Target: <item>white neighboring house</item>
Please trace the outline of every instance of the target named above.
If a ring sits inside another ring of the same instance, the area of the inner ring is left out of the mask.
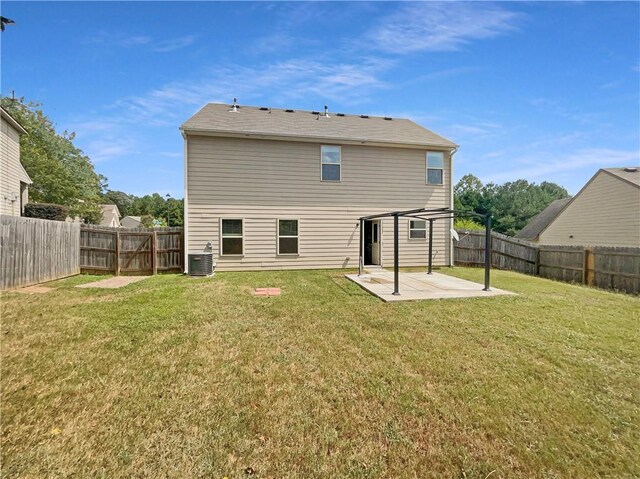
[[[132,228],[136,228],[141,227],[141,217],[139,216],[126,216],[120,219],[120,225],[121,227]]]
[[[538,233],[539,244],[556,245],[612,246],[621,247],[640,247],[640,167],[601,168],[587,183],[564,207],[547,226]]]
[[[102,216],[101,220],[100,225],[104,226],[117,227],[121,227],[120,218],[120,213],[117,205],[105,204],[107,205],[101,205],[102,212]]]
[[[0,214],[15,216],[21,216],[24,211],[24,206],[28,201],[28,186],[32,181],[24,169],[20,161],[20,136],[27,133],[26,131],[5,109],[1,108],[0,157]]]

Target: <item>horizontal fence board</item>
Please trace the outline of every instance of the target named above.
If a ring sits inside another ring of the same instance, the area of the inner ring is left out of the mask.
[[[567,282],[578,282],[607,289],[613,289],[633,293],[640,293],[640,248],[567,246],[551,245],[542,245],[492,232],[491,245],[492,250],[491,267],[524,273]],[[454,244],[455,264],[466,266],[484,266],[485,231],[465,231],[457,230],[460,240]]]

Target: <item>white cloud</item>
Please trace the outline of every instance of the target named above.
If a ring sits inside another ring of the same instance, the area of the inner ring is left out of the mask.
[[[582,124],[596,125],[602,128],[608,127],[609,125],[600,121],[601,113],[586,113],[578,111],[574,106],[568,107],[554,100],[543,98],[535,98],[530,100],[530,103],[537,108],[540,112],[548,113]]]
[[[503,126],[497,123],[489,122],[477,122],[479,123],[465,124],[455,124],[448,128],[454,135],[465,136],[470,136],[475,139],[492,137],[498,134],[503,130]]]
[[[557,152],[553,153],[539,154],[533,157],[525,157],[509,159],[511,163],[521,164],[525,166],[512,169],[502,168],[500,172],[487,175],[485,180],[499,183],[522,178],[530,180],[539,179],[563,172],[577,171],[586,167],[592,167],[594,174],[597,169],[615,166],[635,165],[640,162],[640,151],[617,150],[608,148],[588,148],[565,154]]]
[[[120,136],[111,136],[90,140],[84,148],[85,152],[94,163],[98,163],[107,161],[126,156],[130,156],[136,153],[135,143],[133,139]]]
[[[365,59],[359,63],[331,63],[313,60],[292,60],[256,67],[246,67],[238,65],[210,70],[196,79],[171,82],[137,97],[130,97],[120,100],[116,105],[120,112],[121,121],[136,122],[143,120],[155,124],[175,124],[176,118],[184,119],[186,114],[190,113],[208,102],[230,102],[233,97],[238,97],[240,101],[258,101],[265,96],[263,92],[268,91],[271,98],[277,98],[284,102],[313,95],[320,99],[338,101],[342,104],[349,102],[362,103],[369,91],[386,87],[385,83],[379,79],[379,74],[389,68],[390,62],[376,59]]]
[[[195,36],[191,35],[160,40],[144,35],[136,35],[126,34],[119,32],[111,32],[101,31],[89,40],[89,43],[106,46],[125,48],[138,48],[143,47],[156,52],[170,52],[178,50],[195,42]]]
[[[619,80],[614,80],[603,84],[599,87],[603,90],[607,90],[614,89],[619,87],[624,83],[624,79],[617,79]]]
[[[504,9],[503,7],[482,2],[422,2],[405,5],[397,12],[386,18],[368,34],[368,39],[378,48],[384,51],[395,53],[408,53],[420,51],[449,51],[456,50],[475,40],[490,38],[515,30],[516,25],[522,14]]]
[[[178,50],[194,43],[196,37],[192,35],[188,35],[186,36],[180,37],[157,42],[153,48],[153,51],[158,52],[170,52]]]

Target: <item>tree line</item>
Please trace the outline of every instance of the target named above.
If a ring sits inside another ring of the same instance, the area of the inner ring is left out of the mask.
[[[71,218],[78,218],[87,223],[95,224],[100,223],[102,215],[101,204],[116,204],[122,216],[130,215],[141,216],[146,227],[155,224],[177,226],[183,225],[183,200],[162,196],[156,193],[139,197],[122,192],[109,190],[106,177],[96,172],[93,164],[88,156],[73,144],[75,133],[66,131],[58,134],[54,125],[44,112],[40,103],[6,97],[1,97],[0,102],[3,108],[29,133],[20,138],[21,162],[33,182],[29,189],[29,202],[34,203],[43,203],[63,206]]]
[[[21,137],[21,158],[23,165],[33,182],[29,190],[30,201],[37,203],[50,203],[62,205],[68,208],[70,216],[82,218],[86,223],[99,223],[101,219],[101,204],[116,204],[122,216],[141,216],[145,226],[158,225],[183,226],[183,200],[155,193],[139,197],[125,192],[108,189],[107,178],[96,171],[89,157],[73,144],[75,133],[65,131],[57,133],[52,122],[43,111],[40,103],[2,97],[1,104],[29,133]],[[454,209],[462,211],[470,211],[481,214],[492,213],[494,230],[512,236],[525,226],[527,222],[554,200],[569,197],[566,189],[554,183],[546,182],[535,184],[522,179],[500,185],[493,183],[484,184],[475,176],[467,174],[454,186]],[[472,220],[460,220],[455,225],[465,228],[482,228]]]
[[[467,174],[461,178],[454,188],[454,209],[461,211],[474,212],[480,214],[490,213],[492,217],[492,226],[495,231],[512,236],[522,229],[530,220],[555,200],[569,197],[567,190],[561,186],[551,182],[543,182],[539,184],[531,183],[522,179],[500,185],[493,183],[483,184],[480,179],[471,174]],[[468,219],[464,221],[457,222],[456,226],[464,228],[483,228],[478,223]]]

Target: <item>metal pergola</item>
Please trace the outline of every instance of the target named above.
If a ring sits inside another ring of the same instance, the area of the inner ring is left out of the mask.
[[[480,214],[473,212],[463,212],[447,208],[420,208],[411,210],[395,211],[372,215],[359,218],[360,234],[359,257],[359,269],[358,276],[362,275],[364,264],[364,227],[365,221],[389,217],[393,217],[394,227],[394,295],[399,295],[399,218],[402,217],[426,220],[429,224],[428,274],[432,274],[433,250],[433,225],[436,220],[445,219],[453,219],[457,217],[471,217],[480,219],[485,224],[485,240],[484,291],[490,291],[491,247],[491,214]]]

